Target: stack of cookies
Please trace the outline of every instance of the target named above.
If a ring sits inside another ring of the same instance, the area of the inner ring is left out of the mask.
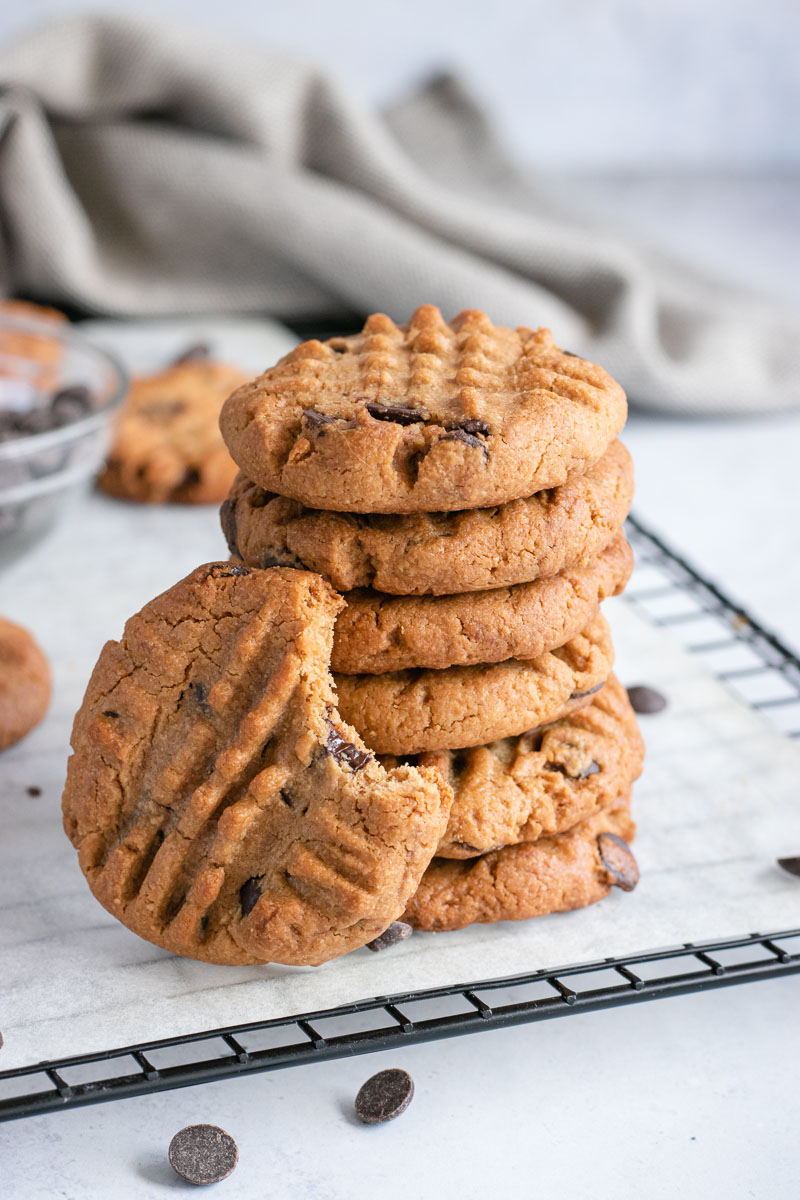
[[[482,312],[466,311],[448,324],[433,306],[423,306],[403,327],[381,314],[370,317],[360,335],[303,343],[260,378],[236,390],[224,406],[220,427],[239,472],[220,515],[233,559],[251,568],[292,567],[319,573],[345,598],[335,626],[331,661],[341,716],[390,770],[404,764],[434,770],[452,796],[447,825],[404,918],[419,929],[454,929],[476,921],[515,919],[583,906],[606,896],[612,883],[630,891],[638,876],[628,844],[634,831],[629,809],[631,785],[641,769],[642,744],[626,693],[612,674],[613,646],[599,603],[625,588],[633,563],[622,529],[632,496],[632,465],[617,437],[627,416],[624,392],[603,369],[558,348],[547,330],[497,328]]]

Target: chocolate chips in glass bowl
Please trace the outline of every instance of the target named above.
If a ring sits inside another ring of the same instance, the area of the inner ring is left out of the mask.
[[[51,528],[68,508],[68,502],[86,492],[106,453],[111,425],[126,391],[125,373],[109,353],[90,344],[65,320],[58,323],[0,312],[0,568],[23,554]]]
[[[16,380],[0,378],[0,443],[13,439],[47,432],[61,428],[90,414],[94,409],[93,397],[88,387],[82,384],[74,384],[57,389],[52,394],[40,397],[30,386]],[[19,399],[28,398],[28,405],[19,408]]]

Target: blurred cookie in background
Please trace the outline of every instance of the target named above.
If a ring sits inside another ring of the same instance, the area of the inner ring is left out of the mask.
[[[49,705],[52,685],[48,660],[31,634],[23,627],[0,616],[0,750],[4,750],[22,740],[43,718]]]
[[[49,337],[42,323],[52,323],[54,327],[63,327],[67,322],[66,316],[56,309],[17,299],[0,299],[0,318],[10,318],[0,328],[0,377],[8,380],[21,379],[37,389],[50,389],[56,384],[63,351],[61,341],[57,336]],[[26,329],[24,322],[36,322],[37,328]],[[20,321],[19,328],[14,327],[10,322]]]
[[[218,424],[220,409],[227,396],[249,378],[237,367],[214,361],[208,348],[200,344],[188,347],[172,365],[156,373],[135,377],[115,427],[112,445],[97,484],[102,490],[116,498],[145,503],[174,503],[195,504],[220,503],[225,497],[237,471],[221,437]]]

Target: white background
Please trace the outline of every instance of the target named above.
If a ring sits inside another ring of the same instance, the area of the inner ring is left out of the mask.
[[[388,99],[433,70],[456,67],[485,100],[512,144],[533,166],[548,169],[659,167],[774,169],[800,165],[796,115],[800,108],[800,73],[797,69],[797,47],[800,42],[800,6],[796,0],[560,0],[493,0],[489,5],[471,0],[379,0],[369,5],[360,0],[138,0],[110,0],[86,6],[71,0],[27,0],[0,6],[0,39],[48,16],[90,9],[134,15],[155,14],[198,21],[324,62],[360,93],[379,101]]]

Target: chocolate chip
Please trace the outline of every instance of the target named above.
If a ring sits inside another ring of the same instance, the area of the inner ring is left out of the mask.
[[[115,719],[119,717],[119,713],[114,710],[103,710],[103,715],[109,718]]]
[[[561,352],[564,356],[571,357],[581,357],[573,352],[563,349],[562,348]]]
[[[371,761],[372,756],[369,752],[361,750],[355,745],[345,739],[332,723],[328,721],[329,731],[326,746],[328,752],[338,763],[346,763],[354,772],[362,769]]]
[[[560,773],[565,776],[578,780],[584,780],[589,777],[600,772],[601,768],[598,763],[592,760],[587,767],[579,771],[577,774],[569,770],[564,763],[550,762],[545,763],[545,769],[551,771]]]
[[[199,483],[201,478],[201,474],[198,468],[194,467],[189,467],[185,472],[183,477],[177,486],[176,490],[193,487]]]
[[[253,876],[245,882],[240,889],[239,896],[242,915],[246,916],[251,912],[261,895],[261,884],[264,876]]]
[[[402,1069],[390,1068],[379,1072],[366,1081],[357,1094],[355,1102],[355,1111],[360,1120],[367,1124],[376,1124],[385,1122],[399,1116],[409,1106],[414,1094],[414,1084],[410,1075]]]
[[[366,944],[367,949],[378,952],[388,948],[409,937],[413,931],[411,926],[401,921],[395,921],[379,936]]]
[[[663,711],[667,705],[666,697],[662,693],[647,685],[635,685],[627,689],[628,697],[632,707],[637,714],[653,714]]]
[[[176,366],[193,363],[206,363],[210,361],[211,357],[211,346],[207,343],[199,342],[190,345],[179,355],[173,359],[172,365]]]
[[[638,866],[628,845],[622,838],[615,834],[607,832],[598,835],[597,844],[602,863],[608,874],[610,883],[624,891],[631,892],[636,886],[639,879]]]
[[[296,567],[296,563],[287,563],[277,556],[267,553],[262,556],[261,563],[261,567],[264,569],[275,567]]]
[[[93,408],[91,393],[85,385],[77,384],[62,388],[53,395],[51,401],[51,409],[54,427],[59,427],[69,424],[87,415]]]
[[[26,788],[27,795],[34,798],[42,796],[42,791],[41,787],[33,785]]]
[[[484,442],[477,436],[461,428],[457,428],[448,431],[441,435],[440,441],[448,441],[459,442],[465,445],[481,449],[486,457],[488,456],[487,448]]]
[[[206,685],[200,682],[191,682],[189,686],[193,699],[204,716],[209,717],[213,716],[213,710],[208,702],[208,689]]]
[[[205,1185],[220,1182],[232,1173],[238,1163],[238,1148],[233,1138],[218,1126],[207,1124],[186,1126],[174,1136],[170,1144],[168,1153],[170,1163],[177,1174],[187,1182],[198,1185]]]
[[[605,681],[604,681],[585,691],[573,692],[568,699],[574,700],[594,694],[602,689],[605,685]]]
[[[376,402],[368,402],[365,409],[374,419],[393,422],[405,426],[420,423],[427,419],[428,415],[426,411],[403,405],[387,405]]]
[[[302,420],[305,427],[310,430],[323,431],[325,426],[334,422],[335,418],[332,417],[313,409],[308,409],[302,411]]]
[[[459,429],[469,434],[487,436],[490,434],[490,427],[487,422],[474,418],[467,418],[451,424],[447,426],[448,430],[455,430]]]
[[[225,563],[212,565],[208,572],[208,577],[216,579],[234,577],[247,576],[250,572],[248,568],[242,565]]]
[[[800,877],[800,856],[784,857],[777,859],[777,863],[782,869],[795,876]]]
[[[241,557],[238,542],[238,533],[236,515],[236,505],[229,499],[224,499],[220,509],[220,523],[230,552],[238,557]]]

